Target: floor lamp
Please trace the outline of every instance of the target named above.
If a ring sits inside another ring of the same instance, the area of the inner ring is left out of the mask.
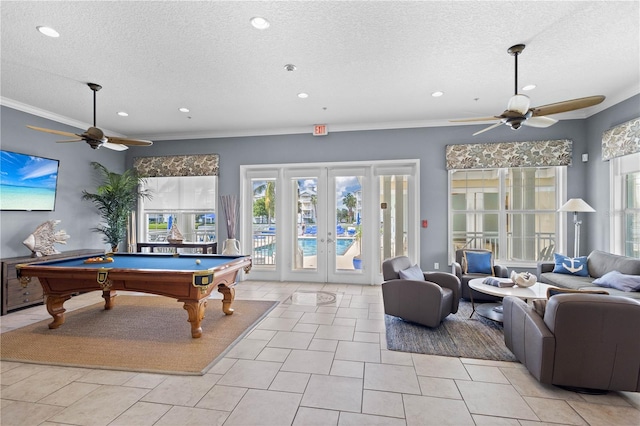
[[[579,256],[580,232],[580,227],[582,222],[578,220],[578,212],[595,212],[595,210],[583,200],[579,198],[575,198],[573,199],[569,199],[557,212],[573,212],[574,228],[575,226],[574,233],[574,258]]]

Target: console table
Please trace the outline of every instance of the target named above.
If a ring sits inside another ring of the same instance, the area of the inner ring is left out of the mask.
[[[159,242],[138,242],[136,245],[136,251],[141,252],[145,251],[144,248],[148,248],[150,253],[156,252],[155,248],[163,248],[162,252],[178,252],[178,249],[195,249],[200,250],[200,253],[207,254],[217,254],[217,242],[185,242],[181,243]]]
[[[100,250],[96,249],[80,249],[42,257],[26,256],[1,259],[1,299],[2,301],[1,314],[4,315],[13,310],[43,303],[44,299],[43,290],[40,283],[37,278],[32,280],[26,285],[22,285],[17,277],[16,265],[21,264],[76,257],[91,255],[104,255],[104,249]]]

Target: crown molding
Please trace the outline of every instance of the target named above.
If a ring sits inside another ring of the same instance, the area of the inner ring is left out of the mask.
[[[0,105],[5,106],[36,116],[79,129],[83,132],[88,128],[93,126],[93,124],[76,120],[39,108],[23,103],[4,97],[0,97]],[[103,132],[113,136],[121,137],[125,137],[125,135],[103,128],[100,128]]]

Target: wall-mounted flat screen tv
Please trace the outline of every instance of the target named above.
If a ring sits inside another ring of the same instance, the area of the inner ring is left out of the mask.
[[[59,160],[7,151],[0,149],[0,210],[7,211],[54,211],[55,205]]]

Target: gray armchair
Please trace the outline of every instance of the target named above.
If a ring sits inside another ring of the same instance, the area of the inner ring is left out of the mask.
[[[520,299],[512,297],[504,297],[504,332],[505,344],[526,367],[532,375],[542,383],[551,384],[582,390],[610,390],[640,392],[640,306],[640,302],[630,298],[605,295],[572,293],[555,295],[549,299],[542,315]]]
[[[455,251],[455,260],[452,264],[452,273],[454,274],[460,279],[462,291],[461,297],[469,301],[472,293],[474,301],[495,301],[500,300],[500,298],[482,293],[470,289],[468,284],[471,279],[480,278],[484,278],[490,275],[485,274],[471,273],[464,273],[465,268],[463,267],[464,251],[468,251],[484,253],[490,253],[490,250],[482,249],[461,249]],[[494,264],[493,270],[496,277],[506,278],[510,276],[507,268],[503,266]]]
[[[430,327],[437,327],[446,316],[457,312],[461,291],[459,279],[455,275],[444,272],[422,272],[424,280],[415,280],[401,279],[399,273],[414,265],[406,255],[385,260],[382,265],[384,281],[382,285],[384,308],[386,314],[402,318],[407,321],[416,323]]]

